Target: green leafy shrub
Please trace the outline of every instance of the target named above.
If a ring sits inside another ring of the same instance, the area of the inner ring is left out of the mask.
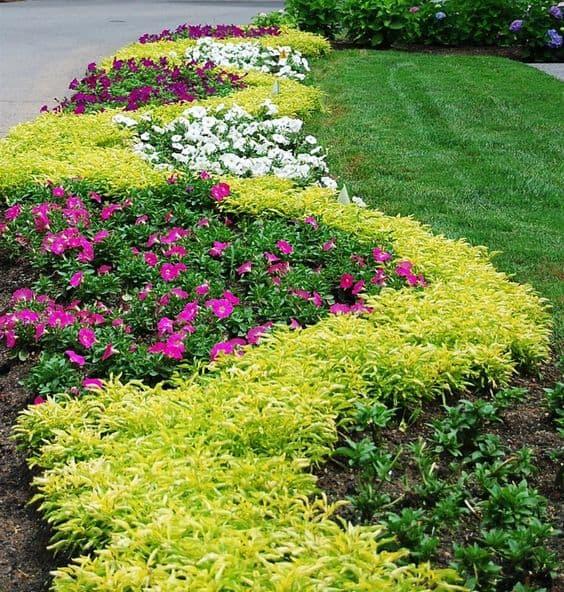
[[[297,24],[302,30],[318,33],[326,36],[330,38],[334,38],[340,29],[340,23],[342,16],[342,11],[341,0],[287,0],[286,5],[286,9],[289,15]]]
[[[410,0],[344,0],[342,22],[347,39],[356,43],[376,47],[386,48],[404,37],[407,29],[415,18],[415,14],[409,11],[411,4]]]

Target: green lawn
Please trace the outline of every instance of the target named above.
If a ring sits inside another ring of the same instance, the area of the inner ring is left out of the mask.
[[[330,168],[342,177],[354,194],[360,195],[372,206],[390,214],[410,215],[431,225],[435,231],[454,238],[465,237],[472,243],[486,245],[492,250],[501,252],[496,258],[496,267],[516,276],[517,281],[530,283],[554,304],[558,341],[563,338],[564,281],[564,157],[563,152],[564,84],[527,66],[499,58],[446,56],[360,50],[335,52],[330,59],[315,64],[313,82],[327,93],[327,112],[315,118],[308,127],[330,151]]]

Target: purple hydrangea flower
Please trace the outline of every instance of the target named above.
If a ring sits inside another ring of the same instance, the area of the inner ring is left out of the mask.
[[[522,29],[524,22],[524,21],[520,19],[516,19],[518,20],[515,20],[510,24],[509,29],[512,32],[518,32]]]
[[[438,21],[444,20],[447,16],[445,12],[440,11],[435,14],[435,16],[436,20],[440,20]]]
[[[563,43],[563,38],[555,29],[551,29],[547,31],[547,35],[549,38],[548,47],[556,49],[562,47]]]
[[[549,10],[549,14],[556,19],[559,20],[562,18],[562,13],[560,7],[557,5],[553,5]]]

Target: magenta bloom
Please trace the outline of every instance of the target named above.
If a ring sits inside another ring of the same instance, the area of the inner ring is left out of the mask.
[[[111,267],[110,265],[104,264],[97,269],[97,273],[100,275],[104,275],[110,272],[112,268]]]
[[[184,323],[189,323],[195,320],[198,313],[199,307],[197,301],[193,301],[186,304],[181,312],[177,315],[177,320]]]
[[[312,302],[317,308],[321,308],[323,305],[323,301],[321,295],[317,292],[313,292],[312,298]]]
[[[195,293],[199,296],[204,296],[209,293],[209,285],[206,283],[199,285],[195,288]]]
[[[100,215],[101,220],[105,221],[112,217],[114,213],[120,210],[121,206],[118,204],[109,204],[103,208]]]
[[[50,327],[55,328],[63,328],[72,325],[75,321],[75,317],[71,314],[67,312],[60,310],[55,310],[49,314],[47,319],[47,323]]]
[[[339,287],[344,290],[348,290],[352,288],[354,284],[354,278],[355,277],[350,274],[343,274],[340,279],[340,282]]]
[[[85,378],[82,382],[82,386],[85,388],[89,390],[102,389],[103,387],[103,382],[101,379],[97,378]]]
[[[104,229],[98,232],[93,236],[92,241],[95,244],[97,244],[104,241],[104,240],[110,236],[110,234],[108,230]]]
[[[384,262],[389,261],[392,257],[392,255],[376,247],[372,250],[372,254],[375,262]]]
[[[144,260],[146,264],[152,267],[156,266],[158,263],[158,256],[154,253],[150,251],[144,253]]]
[[[210,308],[215,316],[220,319],[224,319],[229,317],[232,313],[234,309],[234,305],[226,298],[220,299],[211,299],[206,302],[206,307]]]
[[[210,352],[210,358],[212,361],[217,359],[221,355],[228,355],[232,354],[240,347],[246,345],[246,341],[241,338],[235,338],[227,341],[221,342],[216,343],[213,347]]]
[[[33,404],[36,405],[44,404],[46,401],[46,399],[44,397],[40,396],[36,396],[33,401]]]
[[[337,303],[331,306],[329,310],[330,310],[330,313],[335,314],[347,314],[351,312],[351,308],[349,305]]]
[[[215,257],[220,257],[223,253],[223,251],[229,247],[231,243],[227,242],[224,242],[214,241],[212,248],[210,248],[208,252],[210,256]]]
[[[69,282],[70,286],[75,288],[81,285],[83,281],[84,277],[84,272],[80,271],[73,274]]]
[[[78,365],[79,367],[83,367],[86,363],[86,361],[84,357],[78,354],[75,351],[71,350],[66,350],[65,353],[71,362],[72,363]]]
[[[252,328],[247,332],[246,337],[249,344],[255,345],[259,343],[261,337],[273,326],[273,322],[268,322],[264,324],[256,326]]]
[[[20,309],[16,314],[19,321],[24,324],[33,324],[39,321],[39,315],[37,312],[30,309]]]
[[[280,258],[274,254],[269,252],[265,252],[264,255],[265,258],[269,264],[272,264],[276,262],[280,261]]]
[[[355,283],[352,287],[351,293],[356,296],[357,295],[364,289],[365,285],[365,281],[364,280],[360,280],[356,282]]]
[[[317,229],[319,225],[315,217],[311,216],[307,216],[304,221],[305,223],[310,225],[315,229]]]
[[[174,327],[173,320],[167,317],[163,317],[158,321],[157,326],[159,337],[167,333],[173,333]]]
[[[16,204],[6,209],[4,213],[4,217],[6,221],[11,222],[17,219],[20,215],[22,210],[20,204]]]
[[[166,263],[161,266],[160,272],[160,276],[164,281],[169,282],[175,280],[182,272],[186,271],[187,268],[185,264],[181,263],[171,264],[173,263]]]
[[[240,303],[240,299],[231,292],[231,291],[228,290],[223,293],[223,297],[227,300],[234,306],[238,305]]]
[[[24,301],[33,300],[34,296],[34,292],[28,288],[21,288],[14,291],[12,295],[12,301]]]
[[[65,193],[65,191],[63,187],[61,186],[54,186],[51,191],[51,192],[53,196],[58,198],[60,197],[64,197]]]
[[[292,254],[294,250],[291,244],[285,240],[281,240],[276,243],[277,247],[282,254],[288,255]]]
[[[238,275],[243,275],[252,271],[252,262],[250,261],[246,261],[238,267],[236,271]]]
[[[323,244],[322,247],[323,251],[329,251],[336,247],[336,243],[335,239],[331,239]]]
[[[108,344],[105,348],[103,354],[102,352],[101,361],[105,361],[106,360],[112,356],[118,353],[118,351],[112,344]]]
[[[84,327],[79,330],[78,335],[78,340],[81,345],[87,349],[89,349],[97,342],[96,338],[95,331],[89,328]]]
[[[220,202],[231,194],[230,187],[227,183],[218,183],[211,188],[210,192],[211,196],[215,201]]]

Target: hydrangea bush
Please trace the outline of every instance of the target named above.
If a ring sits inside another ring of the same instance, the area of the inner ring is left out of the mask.
[[[315,137],[304,133],[302,120],[288,117],[277,117],[277,107],[268,99],[262,104],[260,112],[255,116],[236,105],[228,109],[222,104],[211,110],[201,106],[189,108],[180,116],[166,125],[147,114],[138,121],[121,116],[114,118],[115,123],[135,128],[138,140],[133,147],[135,152],[158,168],[172,171],[177,168],[195,172],[205,170],[217,175],[229,174],[239,177],[253,177],[271,174],[279,177],[293,180],[302,185],[314,183],[335,187],[335,181],[328,176],[325,151],[319,146]]]
[[[190,61],[199,63],[209,61],[219,66],[240,68],[245,71],[252,70],[258,70],[278,76],[304,80],[309,68],[308,61],[298,52],[289,47],[265,47],[256,42],[242,43],[219,43],[210,38],[199,39],[196,46],[187,49],[186,56]]]

